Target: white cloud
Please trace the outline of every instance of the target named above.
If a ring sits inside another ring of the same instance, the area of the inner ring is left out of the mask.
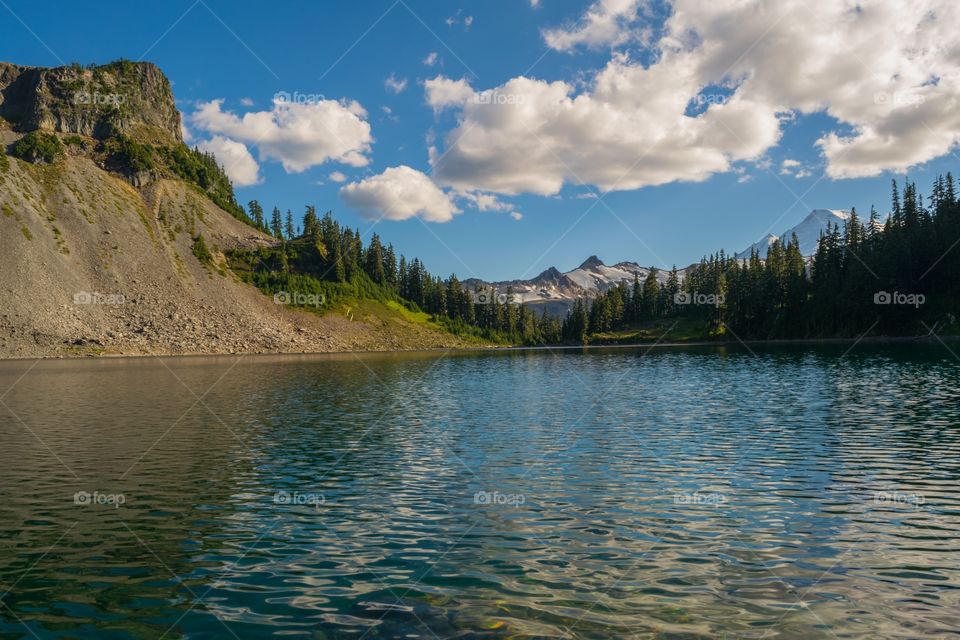
[[[517,211],[512,211],[510,214],[511,218],[512,218],[517,221],[523,219],[523,214]]]
[[[462,13],[462,9],[458,9],[456,14],[445,19],[445,23],[450,27],[462,22],[464,28],[468,30],[471,26],[474,20],[473,15],[468,15],[460,19]]]
[[[639,36],[648,37],[649,33],[631,26],[636,22],[642,0],[597,0],[577,23],[567,28],[546,29],[542,34],[548,46],[555,50],[568,52],[581,45],[593,48],[608,46],[617,46],[635,39]]]
[[[541,1],[542,0],[530,0],[530,3],[531,7],[535,8],[539,8]]]
[[[437,112],[448,107],[462,106],[469,100],[473,99],[475,92],[465,79],[454,80],[441,76],[436,77],[425,81],[426,102]]]
[[[314,99],[303,102],[276,97],[270,111],[247,112],[242,117],[222,109],[223,99],[200,104],[189,118],[193,125],[208,132],[229,137],[257,147],[261,161],[267,159],[280,162],[288,173],[299,173],[311,167],[333,160],[355,167],[365,166],[369,161],[366,154],[370,152],[373,140],[366,112],[357,102]]]
[[[250,98],[249,97],[245,97],[240,99],[240,103],[241,105],[246,107],[250,107],[254,105],[254,101]]]
[[[202,141],[196,146],[203,151],[212,152],[234,185],[239,187],[257,184],[261,182],[258,164],[244,144],[221,136],[216,136],[209,140]]]
[[[784,124],[800,114],[824,113],[836,122],[816,142],[832,179],[875,175],[885,170],[899,171],[948,153],[960,140],[960,47],[955,36],[960,29],[960,3],[945,0],[899,3],[876,0],[782,0],[774,4],[756,0],[675,0],[652,61],[645,65],[619,53],[583,84],[518,77],[480,93],[464,81],[439,76],[426,82],[426,100],[435,110],[458,108],[458,124],[430,154],[438,184],[466,192],[557,194],[565,183],[587,182],[606,190],[627,190],[677,181],[699,181],[732,169],[740,161],[760,163],[780,141]],[[641,4],[625,1],[596,3],[576,28],[552,34],[558,48],[619,43],[622,20]],[[691,99],[702,106],[687,116]]]
[[[435,65],[438,60],[438,52],[431,52],[422,61],[424,65],[431,67]]]
[[[521,219],[516,216],[523,217],[520,213],[516,211],[514,205],[500,199],[493,194],[480,192],[456,192],[456,197],[466,201],[475,209],[482,212],[495,212],[508,213],[515,219]]]
[[[384,85],[387,91],[394,94],[401,94],[407,87],[408,82],[406,78],[397,78],[392,72],[384,82]]]
[[[338,183],[343,183],[348,179],[346,175],[342,172],[339,171],[335,171],[331,173],[328,176],[331,181]]]
[[[790,175],[801,166],[800,162],[796,160],[787,158],[783,160],[781,164],[780,173],[782,175]]]
[[[794,159],[787,158],[782,161],[780,170],[780,174],[794,177],[796,179],[800,179],[811,176],[813,172],[809,167],[804,166],[801,162]]]
[[[460,212],[447,193],[440,189],[427,175],[408,166],[402,165],[386,169],[383,173],[343,186],[340,191],[341,198],[363,216],[374,219],[403,220],[418,216],[427,221],[434,222],[447,222]]]

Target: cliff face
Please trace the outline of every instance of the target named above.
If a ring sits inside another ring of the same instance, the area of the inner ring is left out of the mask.
[[[157,144],[170,144],[182,141],[179,112],[176,107],[169,82],[159,68],[151,63],[120,61],[97,67],[74,66],[50,68],[27,67],[0,62],[0,116],[11,124],[14,129],[23,132],[39,129],[61,133],[70,133],[101,139],[121,133],[142,141]]]

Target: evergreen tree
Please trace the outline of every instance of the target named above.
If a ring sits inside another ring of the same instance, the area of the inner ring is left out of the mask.
[[[257,200],[251,200],[248,204],[248,212],[256,227],[261,230],[266,230],[263,208]]]
[[[273,236],[278,239],[283,239],[283,224],[280,209],[274,206],[271,217],[271,224],[270,226]]]

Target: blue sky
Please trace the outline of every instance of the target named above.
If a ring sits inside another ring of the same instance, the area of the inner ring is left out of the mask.
[[[567,271],[594,253],[609,263],[627,259],[658,267],[687,264],[716,249],[741,250],[768,232],[778,233],[797,223],[813,208],[888,209],[890,179],[908,169],[925,193],[934,175],[958,167],[955,147],[931,148],[924,127],[947,141],[957,134],[955,120],[928,105],[943,83],[932,81],[891,87],[896,100],[905,101],[904,87],[928,92],[923,108],[888,114],[866,81],[889,82],[883,66],[903,61],[865,61],[823,84],[823,105],[802,78],[785,81],[770,60],[809,60],[810,70],[823,63],[838,67],[821,49],[812,54],[791,41],[798,16],[771,16],[767,25],[741,20],[744,39],[756,28],[761,44],[742,48],[740,59],[710,45],[710,37],[723,38],[723,16],[687,17],[690,7],[637,1],[495,0],[320,2],[162,1],[81,3],[4,0],[0,9],[0,59],[24,65],[105,62],[121,57],[153,61],[167,73],[195,144],[220,135],[245,145],[254,161],[257,183],[237,188],[238,199],[302,213],[305,203],[332,210],[340,221],[365,231],[374,230],[408,256],[420,256],[433,273],[499,279],[531,276],[552,265]],[[638,129],[623,127],[624,149],[615,149],[618,132],[597,133],[630,122],[633,98],[642,106],[657,99],[646,93],[599,105],[596,76],[617,58],[624,73],[638,73],[657,64],[676,64],[669,77],[691,69],[694,96],[762,96],[763,104],[751,103],[739,131],[693,142],[678,162],[694,165],[704,158],[704,173],[692,181],[686,167],[665,172],[664,184],[648,184],[653,173],[674,161],[666,139],[632,188],[615,188],[600,201],[586,194],[605,192],[620,174],[630,174],[647,141],[675,128],[675,121],[645,118]],[[369,142],[347,163],[342,155],[285,169],[280,141],[272,157],[241,127],[244,113],[270,114],[277,93],[339,104],[369,130]],[[541,82],[523,100],[543,113],[531,113],[522,126],[547,122],[534,139],[511,140],[511,125],[491,111],[498,105],[444,104],[428,96],[426,81],[439,77],[475,91],[506,89],[511,79],[524,78]],[[383,204],[387,168],[403,166],[411,190],[435,183],[436,192],[419,215],[387,220],[357,203]],[[889,131],[892,123],[910,151],[902,163],[868,139],[845,156],[816,143],[831,132],[848,137],[858,126]],[[551,110],[548,82],[565,82],[571,99],[594,92],[595,108],[575,122],[578,104],[558,115]],[[672,15],[675,36],[682,26],[698,34],[680,47],[692,55],[666,60],[664,26]],[[429,159],[452,148],[462,132],[465,148],[486,138],[497,140],[492,151],[455,149],[434,167]],[[734,60],[726,86],[707,86],[708,68]],[[859,121],[848,94],[870,92],[869,116]],[[838,40],[868,30],[863,24],[836,19]],[[193,119],[201,106],[219,100],[214,118]],[[626,120],[595,121],[611,108],[624,110]],[[477,196],[492,198],[498,210],[478,211]],[[910,16],[879,12],[881,19],[909,24]],[[943,70],[929,69],[937,79],[954,71],[945,61]],[[591,26],[590,10],[611,19]],[[936,57],[916,61],[915,67],[939,65]],[[346,184],[357,184],[352,199],[340,193]],[[509,154],[520,164],[496,163]],[[330,179],[333,172],[343,173],[346,183]]]

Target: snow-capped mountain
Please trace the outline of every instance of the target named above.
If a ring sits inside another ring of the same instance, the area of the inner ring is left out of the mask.
[[[529,280],[517,280],[487,283],[478,279],[465,280],[464,284],[471,290],[491,287],[499,294],[505,294],[511,289],[515,300],[523,302],[534,312],[539,313],[545,308],[549,314],[561,317],[570,309],[578,298],[591,298],[623,281],[632,286],[635,276],[644,281],[651,269],[633,262],[625,261],[609,266],[605,264],[596,256],[592,256],[572,271],[561,272],[553,266]],[[842,210],[818,209],[812,211],[797,225],[778,236],[770,234],[742,252],[735,255],[739,259],[748,259],[754,249],[764,260],[772,243],[779,238],[785,243],[796,233],[802,255],[809,257],[815,253],[821,233],[825,232],[828,225],[842,227],[850,217],[850,212]],[[662,285],[666,282],[670,272],[658,269],[657,278]],[[687,269],[680,269],[677,274],[682,282]]]
[[[850,212],[845,210],[815,209],[800,223],[779,236],[769,234],[740,253],[736,254],[736,259],[749,259],[752,251],[756,250],[761,259],[765,259],[770,246],[778,239],[784,244],[790,241],[792,235],[796,234],[798,240],[801,253],[808,257],[816,253],[818,243],[821,233],[825,232],[828,225],[835,226],[839,225],[842,229],[844,224],[850,217]]]
[[[621,262],[611,266],[606,265],[596,256],[591,256],[577,268],[567,272],[562,272],[552,267],[531,279],[487,283],[477,279],[467,279],[464,283],[471,291],[481,287],[493,287],[497,293],[504,294],[509,288],[517,300],[522,302],[539,314],[545,307],[551,315],[563,316],[578,298],[591,297],[618,285],[622,280],[631,286],[637,276],[642,282],[648,275],[651,269],[632,262]],[[658,269],[657,278],[659,282],[664,283],[668,276],[668,272]]]

